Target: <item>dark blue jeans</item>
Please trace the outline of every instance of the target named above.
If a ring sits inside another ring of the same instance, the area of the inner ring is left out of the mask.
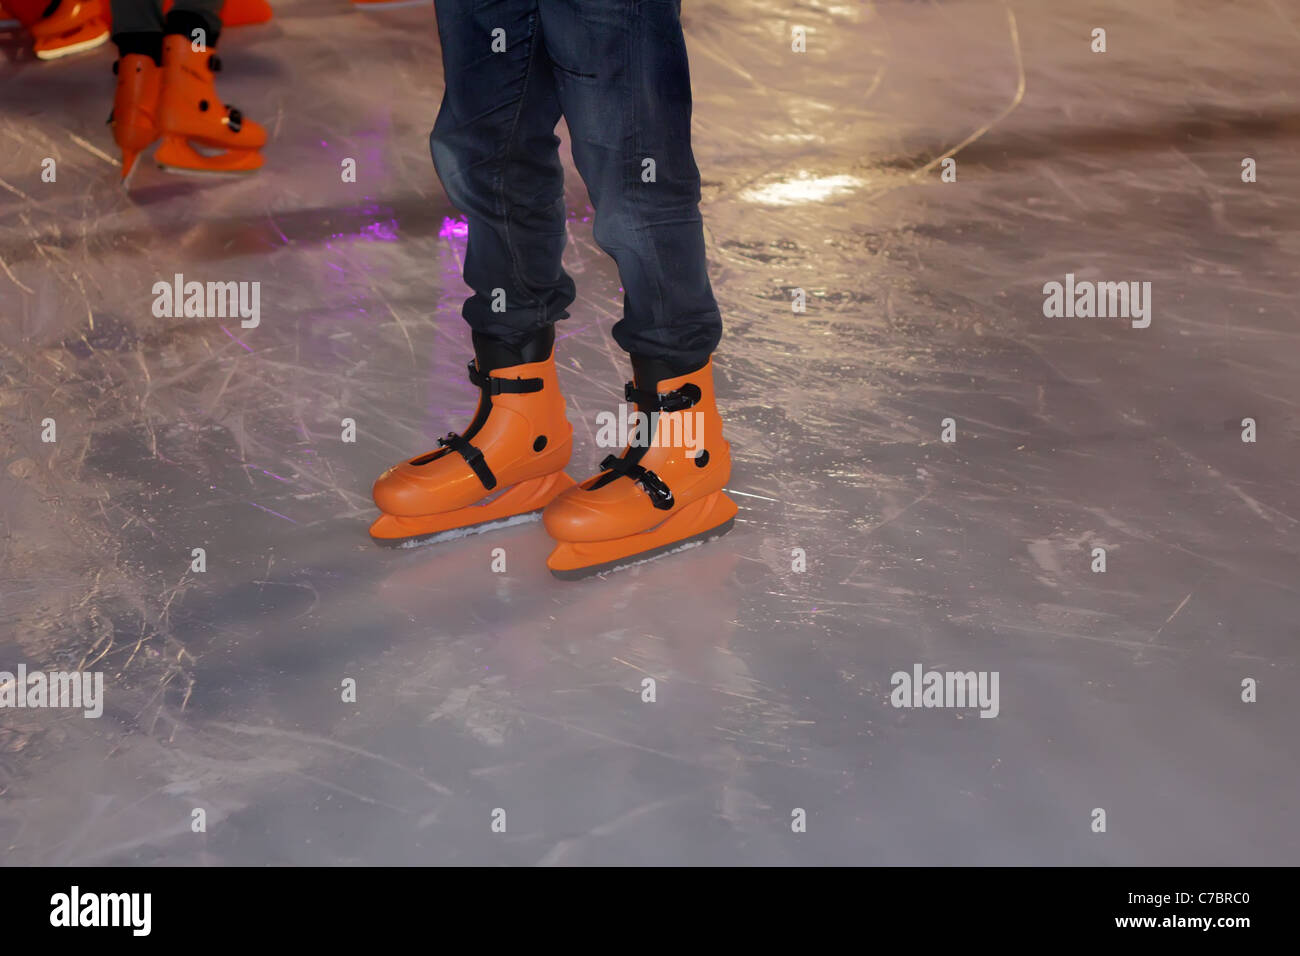
[[[699,203],[701,179],[690,147],[691,89],[678,0],[435,0],[445,75],[445,92],[430,142],[434,163],[450,200],[469,219],[464,279],[474,292],[462,309],[471,329],[514,344],[567,315],[576,287],[561,265],[566,226],[563,175],[555,129],[562,114],[570,131],[574,158],[595,209],[594,240],[616,261],[625,293],[623,318],[612,327],[616,342],[627,352],[680,365],[699,365],[717,348],[722,324],[707,273]]]

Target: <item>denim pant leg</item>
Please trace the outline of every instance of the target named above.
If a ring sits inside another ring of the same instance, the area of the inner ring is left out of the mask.
[[[554,68],[559,99],[571,134],[574,159],[595,206],[595,241],[616,260],[625,293],[623,318],[612,328],[616,341],[627,352],[680,365],[699,365],[715,350],[721,335],[721,319],[707,273],[703,226],[699,210],[700,178],[690,144],[692,97],[687,57],[680,19],[680,0],[539,0],[543,38]]]
[[[563,317],[576,294],[573,281],[560,266],[566,235],[563,172],[555,130],[560,113],[550,61],[540,40],[538,0],[438,0],[436,7],[445,78],[445,94],[429,141],[435,167],[452,204],[469,220],[464,279],[473,291],[461,312],[473,330],[514,344]]]

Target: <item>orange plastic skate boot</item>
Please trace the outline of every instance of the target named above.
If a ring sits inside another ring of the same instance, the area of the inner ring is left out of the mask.
[[[160,134],[158,115],[163,71],[150,56],[141,54],[127,54],[115,63],[113,69],[117,77],[115,99],[110,121],[115,141],[122,152],[122,184],[127,184],[140,154],[157,140]]]
[[[432,5],[433,0],[351,0],[354,5],[361,8],[376,9],[387,9],[420,5]]]
[[[13,29],[20,26],[30,32],[33,26],[41,20],[44,12],[49,6],[49,0],[7,0],[5,4],[0,4],[0,29]]]
[[[219,17],[224,28],[268,22],[273,17],[272,9],[266,0],[225,0],[219,12]],[[109,3],[104,3],[104,17],[111,29],[111,11]],[[164,0],[163,7],[164,15],[172,9],[174,0]]]
[[[674,377],[661,363],[633,358],[634,380],[625,386],[626,401],[635,403],[641,427],[620,456],[607,456],[601,463],[602,472],[563,493],[544,510],[545,527],[557,543],[546,564],[557,578],[576,579],[644,560],[725,534],[733,525],[738,508],[722,490],[730,475],[731,456],[715,401],[711,359],[696,371]]]
[[[109,40],[109,28],[104,16],[102,0],[62,0],[54,11],[36,21],[30,28],[34,41],[34,51],[37,57],[44,60],[50,60],[89,50],[101,45]]]
[[[215,90],[214,75],[222,67],[215,51],[210,47],[200,52],[194,50],[190,38],[178,35],[166,35],[163,40],[163,76],[159,115],[163,141],[154,156],[163,169],[181,172],[228,174],[252,172],[263,165],[263,158],[258,150],[266,144],[266,131],[261,125],[244,117],[238,109],[222,104]]]
[[[410,546],[437,538],[453,537],[535,519],[538,512],[574,482],[563,470],[572,455],[572,431],[559,388],[554,359],[554,328],[549,326],[518,349],[475,333],[475,360],[469,364],[469,378],[481,390],[476,414],[463,435],[452,433],[438,440],[438,449],[390,468],[374,483],[374,501],[383,514],[371,525],[370,534],[377,543],[392,546]]]
[[[9,0],[8,4],[0,2],[0,30],[9,30],[21,26],[28,29],[40,20],[40,15],[49,4],[40,0]]]
[[[223,27],[229,27],[267,22],[272,18],[272,9],[266,0],[225,0],[220,9],[219,16]],[[173,5],[172,0],[164,0],[163,9],[164,14],[170,11]]]
[[[272,9],[267,0],[225,0],[220,12],[221,19],[224,26],[232,26],[247,25],[267,22],[272,19]]]

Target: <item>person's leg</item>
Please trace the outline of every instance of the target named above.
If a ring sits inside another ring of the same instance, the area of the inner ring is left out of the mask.
[[[127,35],[135,33],[146,33],[162,34],[163,25],[162,0],[110,0],[112,29],[115,43],[118,35]]]
[[[595,207],[595,241],[616,260],[625,293],[624,315],[612,330],[618,345],[634,356],[666,362],[677,372],[700,366],[717,347],[721,334],[721,319],[707,274],[703,228],[699,210],[700,178],[691,147],[691,86],[678,0],[541,0],[542,31],[555,71],[560,101],[572,138],[573,155]]]
[[[560,266],[566,235],[563,173],[555,130],[560,114],[550,63],[540,37],[537,0],[439,0],[436,7],[446,87],[430,142],[432,157],[448,198],[469,220],[464,277],[473,292],[461,311],[473,331],[516,345],[565,317],[575,294],[573,281]]]
[[[612,328],[615,339],[630,354],[634,379],[625,395],[649,424],[648,434],[600,462],[600,473],[559,495],[544,511],[545,526],[557,543],[546,563],[561,578],[581,577],[670,551],[729,531],[738,509],[722,490],[730,475],[731,457],[714,397],[712,355],[721,337],[721,321],[707,273],[702,222],[699,211],[700,181],[690,144],[691,90],[678,0],[541,0],[543,36],[555,68],[558,93],[572,137],[573,155],[595,207],[595,241],[616,260],[625,291],[623,318]]]
[[[112,39],[118,50],[120,58],[132,54],[147,55],[161,66],[163,22],[162,5],[161,0],[111,0],[112,24]]]
[[[158,106],[161,90],[161,74],[163,39],[162,0],[111,0],[112,39],[118,50],[118,58],[113,68],[116,79],[114,102],[110,120],[115,141],[122,154],[121,179],[124,186],[129,183],[141,153],[154,143],[160,135],[158,123]]]
[[[221,8],[224,0],[177,0],[168,12],[164,22],[164,33],[168,35],[179,35],[187,37],[193,42],[196,30],[201,30],[204,44],[213,48],[217,46],[222,27]]]
[[[439,440],[441,448],[388,469],[374,484],[374,500],[383,514],[371,527],[371,538],[382,544],[398,544],[512,523],[534,514],[574,482],[563,472],[572,452],[572,431],[558,383],[554,355],[554,325],[574,298],[574,285],[560,265],[565,239],[563,173],[554,132],[560,114],[551,68],[538,34],[537,0],[438,0],[437,12],[446,90],[430,141],[433,160],[448,196],[469,221],[464,278],[474,292],[461,310],[471,329],[475,355],[469,377],[481,390],[477,412],[465,431]]]

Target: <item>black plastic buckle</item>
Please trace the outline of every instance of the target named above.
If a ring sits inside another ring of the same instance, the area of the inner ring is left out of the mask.
[[[666,412],[674,412],[683,411],[694,406],[699,399],[698,390],[693,398],[685,389],[694,387],[689,385],[681,389],[675,390],[660,396],[660,410]]]
[[[476,461],[483,459],[483,454],[481,450],[454,432],[449,432],[445,438],[438,438],[437,441],[440,446],[451,448],[461,454],[466,461],[473,466]]]
[[[457,452],[465,461],[478,478],[485,489],[492,490],[497,484],[495,476],[486,462],[482,450],[457,433],[451,432],[444,438],[437,439],[439,445]]]
[[[660,393],[637,389],[634,382],[626,382],[625,387],[625,401],[636,404],[639,410],[672,412],[683,411],[692,407],[700,400],[699,388],[689,383],[681,388],[665,393]]]
[[[472,361],[467,366],[469,379],[472,383],[492,396],[504,394],[522,394],[538,392],[543,390],[545,384],[541,378],[516,379],[509,379],[494,377],[489,374],[484,374],[477,369],[476,363]]]
[[[670,510],[674,504],[674,498],[670,489],[654,472],[647,469],[641,469],[641,473],[636,479],[641,486],[650,496],[654,507],[659,510]]]
[[[653,472],[639,465],[629,463],[623,458],[609,455],[601,463],[601,468],[632,479],[648,494],[656,510],[670,510],[674,505],[674,497],[669,487]]]

